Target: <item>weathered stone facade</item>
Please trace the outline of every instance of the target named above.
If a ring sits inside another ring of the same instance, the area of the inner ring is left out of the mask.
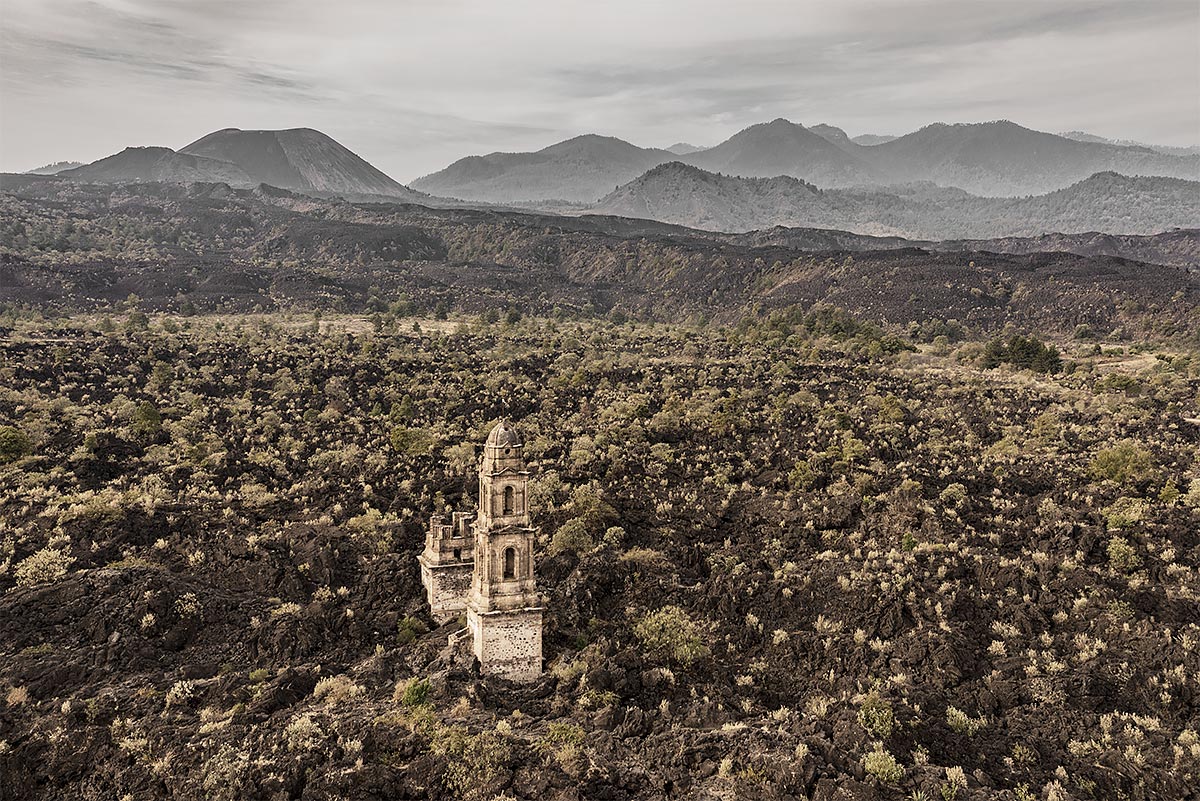
[[[535,680],[542,672],[542,612],[534,575],[533,546],[536,530],[529,525],[528,492],[529,473],[524,462],[522,437],[506,420],[495,426],[485,443],[479,478],[479,503],[473,521],[469,513],[455,513],[451,524],[431,519],[424,552],[418,557],[432,615],[442,623],[466,610],[473,651],[484,672],[517,681]]]
[[[421,571],[421,580],[426,589],[432,617],[440,623],[445,623],[465,611],[474,565],[474,536],[470,513],[455,512],[450,524],[444,523],[436,517],[432,518],[427,532],[425,549],[418,558]]]

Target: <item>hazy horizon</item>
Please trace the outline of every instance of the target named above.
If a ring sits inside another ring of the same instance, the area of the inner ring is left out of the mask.
[[[311,0],[246,4],[229,0],[9,0],[4,10],[0,134],[0,170],[22,171],[60,160],[92,161],[135,145],[182,146],[214,130],[312,127],[336,139],[405,184],[469,154],[534,150],[583,133],[615,136],[645,147],[666,147],[678,141],[709,147],[749,125],[782,117],[807,125],[831,123],[851,134],[903,134],[934,122],[965,123],[1004,119],[1051,133],[1072,130],[1160,145],[1189,146],[1200,141],[1200,94],[1186,76],[1200,76],[1200,8],[1191,2],[1122,3],[1063,0],[1048,2],[977,2],[870,0],[792,3],[763,0],[738,5],[616,2],[601,15],[581,20],[580,6],[528,0],[499,7],[465,1],[393,3],[369,0],[331,6]]]

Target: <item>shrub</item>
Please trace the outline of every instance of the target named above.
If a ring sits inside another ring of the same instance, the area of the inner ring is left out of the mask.
[[[799,460],[795,464],[788,477],[789,484],[793,489],[802,490],[807,490],[813,485],[817,478],[817,473],[808,461],[804,460]]]
[[[413,456],[423,455],[429,453],[433,446],[433,436],[427,429],[419,428],[398,427],[393,429],[390,438],[393,449],[401,453]]]
[[[882,699],[876,693],[870,693],[865,698],[859,710],[858,716],[860,724],[877,738],[884,739],[891,735],[894,725],[894,714],[890,703]]]
[[[648,651],[663,655],[671,661],[686,666],[708,654],[708,649],[702,642],[696,625],[689,617],[686,612],[677,606],[669,605],[645,616],[635,625],[634,632]]]
[[[897,783],[904,776],[904,771],[891,753],[879,745],[865,757],[863,765],[864,771],[881,782],[889,784]]]
[[[939,495],[940,500],[945,504],[949,506],[956,507],[962,504],[966,499],[967,495],[967,491],[964,485],[960,483],[952,483],[945,488]]]
[[[546,743],[578,746],[583,744],[585,737],[585,733],[579,725],[568,722],[551,722],[545,739]]]
[[[196,694],[197,689],[193,681],[186,680],[182,680],[175,683],[166,693],[165,699],[167,707],[186,705],[192,701]]]
[[[401,644],[407,644],[414,641],[428,630],[424,623],[420,619],[410,616],[406,616],[397,623],[398,630],[397,641]]]
[[[59,549],[46,547],[40,550],[20,562],[15,569],[16,584],[23,587],[56,581],[65,576],[70,565],[74,562],[73,558]]]
[[[1188,491],[1184,494],[1183,499],[1185,504],[1195,509],[1200,509],[1200,478],[1196,478],[1191,480]]]
[[[189,617],[198,616],[202,610],[202,606],[199,600],[195,594],[190,592],[182,595],[175,602],[174,607],[177,614],[181,617]]]
[[[427,705],[431,687],[429,680],[413,678],[397,686],[394,696],[403,706],[411,708]]]
[[[971,718],[968,714],[954,706],[948,706],[946,713],[946,720],[951,729],[959,733],[971,736],[975,734],[986,725],[986,718],[982,717],[976,718]]]
[[[290,751],[312,750],[318,745],[323,737],[323,731],[320,725],[309,714],[305,713],[294,718],[287,726],[284,731]]]
[[[323,701],[327,705],[331,706],[355,700],[363,696],[365,691],[362,687],[354,683],[349,677],[343,675],[327,676],[318,681],[313,690],[314,699]]]
[[[607,546],[617,548],[621,547],[627,535],[626,530],[620,526],[610,526],[604,533],[602,539],[602,543]]]
[[[1104,509],[1103,513],[1110,528],[1125,528],[1141,521],[1149,510],[1149,505],[1145,500],[1128,497],[1117,498],[1115,502]]]
[[[28,435],[19,429],[11,426],[2,426],[0,430],[0,465],[14,462],[32,453],[32,443]]]
[[[132,425],[134,431],[138,434],[145,437],[152,437],[158,434],[162,428],[162,416],[152,403],[143,402],[137,405],[133,414]]]
[[[1130,484],[1145,479],[1151,468],[1151,454],[1134,440],[1124,440],[1112,448],[1101,450],[1092,460],[1089,466],[1089,472],[1096,480],[1109,480],[1119,484]]]
[[[1107,552],[1110,565],[1114,570],[1125,572],[1134,570],[1141,566],[1142,560],[1128,540],[1121,536],[1113,536],[1107,544]]]
[[[446,768],[441,781],[453,797],[471,801],[494,797],[503,766],[511,759],[511,748],[497,732],[484,732],[472,736],[463,727],[438,725],[432,730],[431,751],[435,754],[446,758]]]

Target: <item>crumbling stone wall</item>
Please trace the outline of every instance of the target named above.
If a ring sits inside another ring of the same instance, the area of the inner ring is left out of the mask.
[[[467,607],[467,601],[471,585],[474,566],[473,562],[455,564],[437,565],[421,564],[421,580],[426,589],[431,616],[440,623],[444,623],[460,615]]]
[[[473,652],[480,663],[482,672],[503,677],[515,681],[528,681],[536,679],[542,673],[542,610],[538,608],[526,608],[518,610],[484,613],[478,613],[473,610],[468,610],[468,623],[473,635]]]

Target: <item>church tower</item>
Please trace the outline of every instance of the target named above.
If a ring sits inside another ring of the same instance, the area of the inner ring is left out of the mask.
[[[534,577],[533,547],[536,530],[529,525],[528,492],[529,473],[524,462],[522,436],[506,419],[492,430],[485,444],[479,479],[479,504],[474,526],[474,567],[467,605],[467,623],[473,639],[473,650],[484,672],[519,681],[535,680],[542,673],[542,613]]]

